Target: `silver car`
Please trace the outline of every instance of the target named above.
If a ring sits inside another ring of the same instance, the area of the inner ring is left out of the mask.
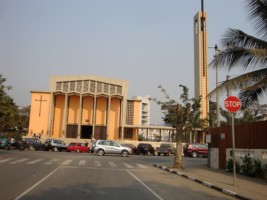
[[[93,151],[95,152],[100,156],[102,156],[106,154],[120,154],[124,157],[129,156],[127,155],[132,154],[132,152],[131,148],[123,146],[122,146],[116,142],[111,140],[99,140],[94,144]]]

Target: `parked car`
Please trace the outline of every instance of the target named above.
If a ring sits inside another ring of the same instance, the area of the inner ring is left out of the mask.
[[[156,153],[156,152],[153,146],[149,143],[139,143],[137,147],[137,152],[138,156],[140,154],[146,155],[150,155],[150,154],[154,156]]]
[[[84,143],[79,143],[71,142],[67,147],[67,152],[69,152],[73,151],[78,153],[82,152],[86,152],[86,153],[90,152],[90,147]]]
[[[7,138],[0,138],[0,149],[4,149],[8,140]]]
[[[135,145],[127,143],[123,143],[120,145],[131,148],[132,150],[132,154],[136,154],[137,152],[137,147]]]
[[[41,140],[34,138],[22,138],[23,143],[24,141],[25,147],[26,148],[30,150],[43,150],[43,145],[41,141]]]
[[[161,154],[162,154],[166,156],[170,156],[171,154],[175,154],[176,150],[175,146],[171,143],[161,143],[159,148],[158,146],[156,149],[156,151],[159,157]]]
[[[64,141],[57,139],[46,139],[46,141],[44,143],[43,147],[45,151],[53,150],[54,151],[66,151],[67,147],[67,146],[64,142]]]
[[[208,155],[208,146],[207,144],[195,143],[189,143],[185,145],[184,150],[184,155],[186,156],[197,157],[201,156],[202,157],[207,157]]]
[[[132,152],[131,148],[123,146],[114,141],[110,140],[98,140],[93,146],[93,152],[97,153],[100,156],[102,156],[106,154],[120,154],[124,157],[129,156],[127,155],[132,154]]]

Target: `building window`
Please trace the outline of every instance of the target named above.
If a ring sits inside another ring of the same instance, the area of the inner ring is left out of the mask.
[[[63,85],[63,90],[64,92],[68,92],[68,82],[64,82]]]
[[[62,82],[57,82],[56,85],[56,90],[61,90],[62,84]]]
[[[82,81],[77,81],[77,83],[76,88],[77,92],[81,92],[82,90]]]
[[[89,90],[89,81],[87,80],[88,81],[84,81],[83,93],[84,92],[88,92]]]
[[[121,86],[117,86],[117,92],[118,94],[122,94],[122,87]]]
[[[134,110],[133,102],[129,101],[127,103],[126,121],[126,125],[133,125]]]
[[[102,83],[101,82],[97,82],[97,93],[102,93]]]
[[[115,94],[115,85],[110,85],[110,94]]]
[[[132,139],[133,137],[133,129],[130,129],[126,128],[124,132],[124,138],[127,139]]]
[[[75,82],[73,81],[71,82],[70,83],[70,91],[75,91]]]
[[[95,93],[95,88],[96,82],[94,81],[90,81],[90,91],[91,93]]]

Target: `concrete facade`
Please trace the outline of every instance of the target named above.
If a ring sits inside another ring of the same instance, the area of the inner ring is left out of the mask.
[[[97,139],[130,140],[133,141],[138,140],[139,131],[145,129],[147,134],[151,129],[149,125],[150,113],[150,105],[148,97],[140,97],[132,99],[128,99],[128,81],[94,76],[54,76],[50,78],[49,91],[31,91],[31,105],[30,120],[28,136],[32,136],[40,133],[42,138],[81,139],[89,139],[93,137]],[[174,130],[170,127],[153,127],[153,129],[163,130],[167,129]]]
[[[122,80],[112,79],[94,76],[54,76],[50,78],[49,91],[32,91],[30,122],[29,127],[29,135],[36,133],[41,133],[44,137],[67,138],[89,138],[94,137],[103,139],[105,138],[116,139],[123,138],[123,131],[125,123],[128,91],[128,81]]]

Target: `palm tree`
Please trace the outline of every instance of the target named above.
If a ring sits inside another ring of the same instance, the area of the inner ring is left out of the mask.
[[[259,101],[260,97],[263,95],[267,88],[267,66],[266,68],[267,60],[267,0],[246,0],[246,7],[248,10],[248,15],[255,28],[258,38],[237,29],[229,29],[224,35],[221,41],[221,45],[224,50],[220,51],[218,54],[210,64],[210,66],[214,67],[218,66],[218,68],[228,68],[230,70],[239,67],[246,72],[245,73],[237,77],[225,81],[212,91],[209,95],[213,95],[217,91],[222,91],[228,89],[234,90],[239,89],[239,98],[241,99],[243,107],[250,106]]]

